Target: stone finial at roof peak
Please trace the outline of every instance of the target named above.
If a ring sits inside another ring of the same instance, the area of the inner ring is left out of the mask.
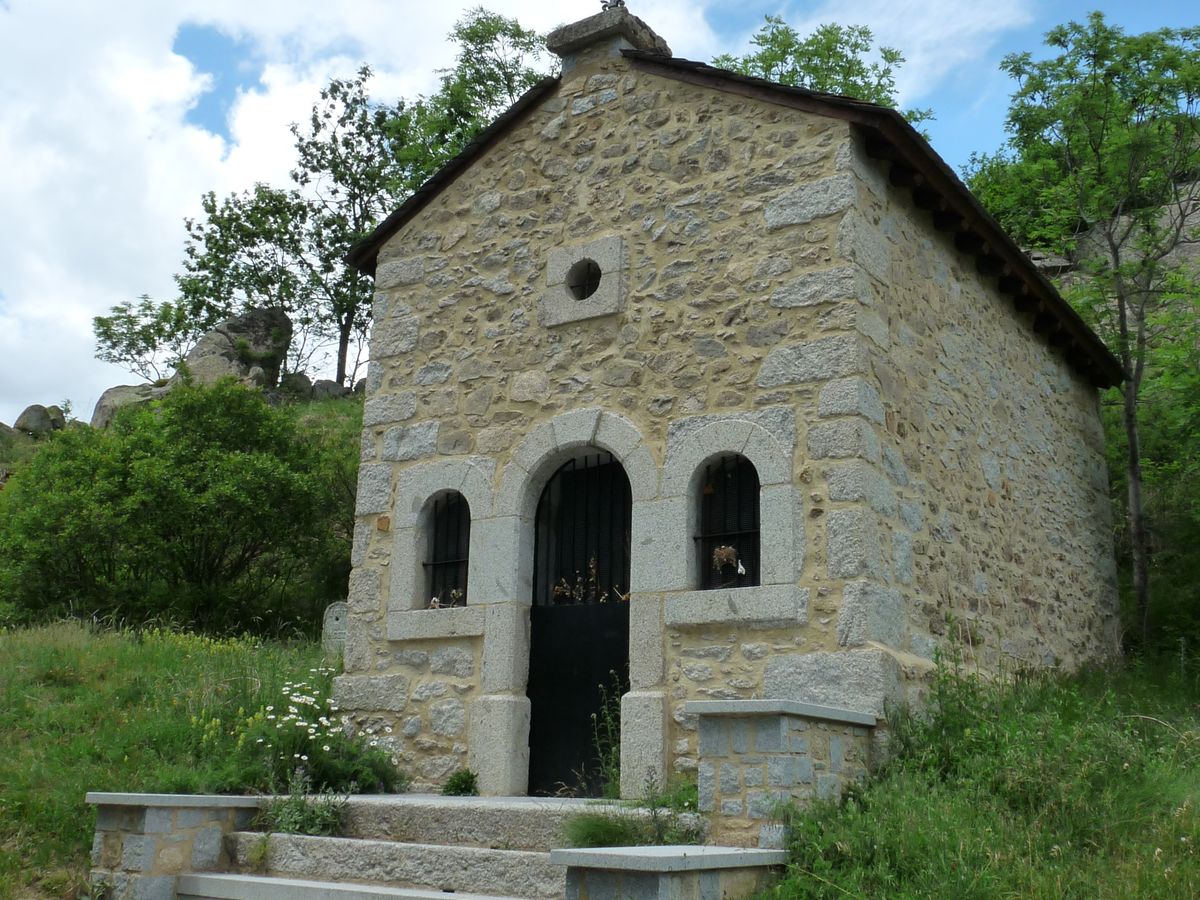
[[[611,5],[606,2],[603,11],[585,19],[561,27],[551,32],[547,38],[547,48],[564,59],[564,69],[569,69],[576,54],[586,48],[599,43],[616,39],[618,49],[627,48],[653,52],[667,56],[671,56],[671,51],[664,39],[657,34],[643,21],[629,12],[624,5]]]

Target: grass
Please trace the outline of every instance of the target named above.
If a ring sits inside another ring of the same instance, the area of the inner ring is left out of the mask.
[[[1120,671],[1083,673],[1067,679],[1038,673],[1004,684],[988,684],[943,667],[937,676],[929,718],[900,718],[893,736],[894,757],[883,772],[840,802],[789,813],[791,865],[786,881],[764,896],[775,898],[842,897],[1069,898],[1200,897],[1200,674],[1134,666]]]
[[[95,813],[84,801],[86,791],[221,792],[241,790],[248,780],[269,788],[253,736],[274,730],[278,720],[265,721],[267,706],[283,708],[289,697],[326,697],[330,670],[323,666],[320,647],[311,643],[266,643],[242,639],[217,639],[155,630],[141,632],[98,630],[71,621],[27,629],[0,629],[0,897],[77,897],[83,890],[89,865]],[[310,742],[314,772],[325,741],[291,726],[279,735]]]

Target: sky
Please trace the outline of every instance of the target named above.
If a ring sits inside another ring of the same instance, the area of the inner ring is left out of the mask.
[[[445,35],[477,0],[117,0],[0,0],[0,421],[11,425],[26,405],[70,403],[74,415],[86,422],[104,389],[141,380],[121,368],[95,360],[92,318],[141,295],[173,299],[173,274],[181,269],[186,217],[199,215],[202,193],[230,194],[263,182],[284,187],[295,158],[288,124],[305,119],[323,84],[368,62],[375,71],[373,92],[381,101],[428,94],[437,87],[437,70],[452,66],[455,51]],[[802,34],[824,21],[868,25],[880,43],[900,49],[907,59],[897,76],[902,106],[932,107],[937,119],[926,125],[934,148],[958,171],[974,151],[995,151],[1004,140],[1004,116],[1012,86],[997,64],[1008,51],[1042,52],[1042,35],[1051,27],[1099,8],[1130,33],[1199,23],[1193,2],[1075,2],[1071,0],[874,0],[758,3],[753,0],[627,0],[628,7],[668,41],[677,56],[707,61],[721,52],[742,53],[767,14],[781,15]],[[542,32],[600,11],[599,0],[482,0],[484,6]]]

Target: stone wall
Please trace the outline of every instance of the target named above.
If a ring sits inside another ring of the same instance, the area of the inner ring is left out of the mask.
[[[866,336],[872,376],[861,388],[859,420],[874,435],[855,461],[826,469],[827,479],[839,496],[864,498],[870,510],[858,510],[861,553],[854,565],[875,583],[870,609],[843,629],[842,642],[849,646],[875,641],[929,659],[937,646],[954,641],[970,663],[995,674],[1030,666],[1076,666],[1117,652],[1117,590],[1103,437],[1096,389],[1033,329],[1032,315],[1022,313],[954,247],[953,236],[938,233],[905,193],[890,187],[867,162],[855,167],[864,190],[853,216],[873,226],[856,272],[879,317]]]
[[[525,698],[533,513],[541,488],[559,463],[585,446],[606,449],[626,468],[633,493],[631,691],[623,703],[623,791],[638,794],[647,778],[696,767],[694,724],[681,709],[687,699],[782,696],[882,715],[904,679],[929,667],[939,615],[960,610],[975,573],[933,538],[954,527],[959,549],[974,548],[983,495],[932,456],[959,453],[988,416],[972,380],[955,407],[972,421],[933,432],[913,429],[910,404],[898,375],[934,350],[941,324],[906,325],[900,311],[941,290],[947,306],[980,289],[951,259],[943,291],[924,251],[904,260],[893,242],[927,240],[900,214],[884,218],[888,195],[848,124],[650,74],[605,46],[581,53],[560,84],[404,225],[379,252],[346,651],[337,697],[362,728],[374,725],[420,779],[438,780],[464,757],[480,772],[485,793],[524,793],[529,709]],[[761,480],[762,587],[698,592],[692,536],[697,468],[720,452],[740,452],[754,463]],[[983,311],[977,340],[1000,340],[1016,366],[1005,396],[1024,397],[1023,413],[1059,423],[1042,435],[1058,465],[1092,439],[1095,397],[1075,381],[1063,397],[1030,391],[1050,355],[1013,321]],[[419,551],[430,498],[447,489],[463,492],[472,514],[469,606],[426,611]],[[565,299],[564,266],[585,255],[601,264],[604,290],[577,306]],[[1020,492],[1048,514],[1053,503],[1093,503],[1071,487],[1047,491],[1043,472],[1026,465]],[[1042,602],[1059,587],[1063,564],[1042,566],[1019,596]],[[471,658],[453,673],[433,672],[434,653],[445,645]],[[990,603],[997,608],[1017,577],[997,579],[988,568]],[[942,383],[932,370],[913,386],[920,396]],[[1025,602],[1000,612],[1006,623],[1027,617]],[[1083,636],[1090,624],[1077,615],[1061,626]],[[1095,512],[1094,504],[1060,513],[1076,521]],[[434,730],[454,700],[453,729]],[[898,521],[911,538],[884,539]],[[1009,569],[1033,569],[1026,554]],[[900,370],[886,354],[905,352]],[[1013,506],[1006,524],[1023,521]]]

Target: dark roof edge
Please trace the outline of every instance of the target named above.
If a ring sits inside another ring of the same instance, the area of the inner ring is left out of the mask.
[[[560,81],[558,75],[545,78],[527,91],[515,103],[475,137],[454,157],[439,169],[418,189],[368,235],[353,245],[346,257],[347,263],[365,274],[374,275],[378,252],[386,241],[429,202],[466,167],[484,152]]]
[[[857,125],[867,133],[867,149],[870,156],[890,162],[889,180],[894,186],[911,188],[916,206],[931,211],[937,229],[953,233],[957,248],[976,257],[976,267],[983,276],[997,276],[1001,292],[1011,295],[1018,310],[1033,312],[1034,328],[1053,345],[1062,347],[1069,360],[1098,387],[1111,387],[1124,380],[1124,370],[1118,359],[1074,310],[920,134],[896,110],[848,97],[781,85],[696,62],[627,49],[622,53],[646,71],[824,115],[833,115]]]

